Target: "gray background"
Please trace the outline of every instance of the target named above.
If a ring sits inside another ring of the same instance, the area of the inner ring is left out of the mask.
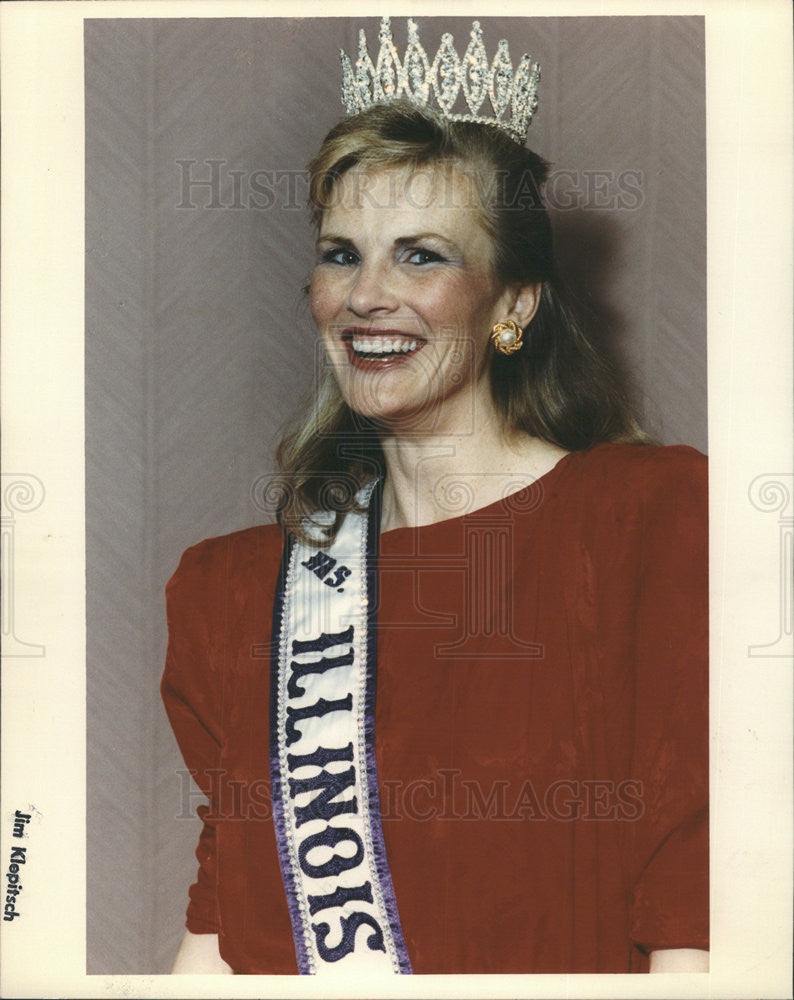
[[[311,265],[313,241],[300,174],[327,129],[340,117],[338,47],[354,53],[359,24],[375,39],[376,19],[86,20],[86,376],[88,704],[88,973],[166,973],[181,935],[199,828],[179,754],[160,703],[158,688],[166,644],[163,589],[184,548],[200,539],[271,519],[254,501],[256,484],[273,471],[271,452],[285,422],[310,390],[315,360],[311,322],[301,292]],[[481,18],[489,55],[500,37],[509,38],[514,61],[526,47],[543,66],[539,109],[528,140],[557,170],[552,199],[560,263],[595,311],[603,337],[627,372],[646,427],[666,443],[685,442],[706,450],[705,133],[703,26],[702,18]],[[432,58],[444,29],[452,31],[462,55],[471,21],[461,18],[420,18],[420,34]],[[255,171],[285,172],[271,178],[272,200],[254,192]],[[184,190],[185,178],[209,179],[215,169],[219,184]],[[403,18],[393,22],[399,51],[404,47]]]

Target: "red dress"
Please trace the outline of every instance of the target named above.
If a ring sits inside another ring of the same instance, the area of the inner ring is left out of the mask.
[[[646,971],[650,950],[708,947],[707,515],[705,458],[691,448],[605,445],[567,455],[535,485],[478,511],[417,529],[398,529],[381,535],[376,750],[385,843],[405,941],[414,973],[574,973]],[[188,908],[188,930],[219,933],[221,955],[237,973],[281,974],[297,972],[292,932],[279,866],[269,798],[268,738],[271,619],[283,539],[272,524],[205,541],[187,551],[167,588],[170,643],[162,688],[166,709],[187,765],[209,800],[197,853],[200,866]]]

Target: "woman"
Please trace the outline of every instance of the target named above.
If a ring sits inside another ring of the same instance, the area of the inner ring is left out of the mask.
[[[384,18],[378,61],[361,50],[356,71],[343,60],[348,117],[330,132],[309,169],[318,237],[310,307],[330,364],[309,415],[279,449],[285,484],[276,524],[209,540],[187,551],[168,588],[170,641],[162,695],[186,761],[208,798],[185,937],[174,971],[259,973],[380,971],[438,973],[697,971],[707,968],[707,838],[705,462],[696,451],[647,445],[612,377],[565,304],[554,271],[549,220],[538,194],[547,168],[522,142],[534,105],[537,70],[526,57],[511,78],[509,122],[493,66],[496,118],[480,116],[474,76],[467,77],[468,116],[453,115],[446,83],[434,83],[413,25],[401,64]],[[467,58],[451,71],[462,87],[466,67],[480,60],[481,35],[475,23]],[[381,86],[392,65],[397,86]]]

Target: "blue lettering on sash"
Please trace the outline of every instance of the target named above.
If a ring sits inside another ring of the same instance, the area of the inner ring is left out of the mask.
[[[305,876],[311,879],[330,879],[359,867],[365,859],[364,843],[355,829],[330,825],[334,817],[359,813],[358,795],[342,801],[338,797],[357,785],[353,741],[342,747],[317,747],[308,753],[287,753],[286,761],[290,776],[307,766],[317,770],[307,778],[291,777],[287,778],[294,830],[313,820],[321,820],[326,824],[323,830],[309,834],[297,845],[297,861]],[[339,914],[328,914],[330,922],[312,924],[318,954],[324,962],[335,963],[354,951],[358,928],[369,928],[358,944],[372,951],[386,952],[384,933],[377,919],[367,913],[356,910],[344,917],[344,908],[355,902],[374,904],[372,882],[359,880],[362,884],[351,886],[336,885],[332,891],[306,897],[310,915],[337,909]],[[292,656],[286,688],[288,702],[306,695],[304,678],[354,666],[354,629],[352,625],[337,633],[323,633],[313,639],[291,641]],[[349,692],[345,697],[334,699],[319,698],[313,704],[296,707],[288,703],[286,707],[285,741],[288,748],[303,739],[301,721],[321,717],[337,711],[353,712],[353,695]],[[323,553],[315,553],[301,564],[330,586],[337,586],[350,575],[350,571]],[[345,762],[352,766],[333,773],[326,766],[333,762]],[[295,798],[314,793],[306,805],[297,805]],[[335,852],[342,844],[353,850],[352,856]],[[333,655],[324,658],[325,651],[344,646]],[[340,675],[336,690],[348,686]],[[316,848],[315,858],[326,858],[315,865],[311,859]],[[314,654],[308,663],[299,661],[308,654]],[[329,937],[337,938],[338,944],[328,944]],[[331,928],[337,919],[336,932]]]
[[[340,921],[342,928],[342,938],[339,944],[328,948],[326,941],[331,929],[329,923],[320,923],[312,925],[316,940],[319,953],[324,960],[330,962],[336,962],[355,949],[355,935],[359,926],[366,925],[373,928],[373,933],[369,935],[366,942],[369,949],[373,951],[386,951],[382,930],[374,918],[364,913],[355,912],[348,917],[341,917]]]
[[[319,747],[311,753],[302,755],[292,754],[287,754],[288,769],[292,771],[305,766],[315,766],[324,767],[328,762],[336,761],[353,762],[353,745],[351,741],[345,748],[330,748]]]
[[[309,640],[292,640],[292,655],[293,657],[306,653],[319,653],[332,646],[352,643],[353,639],[353,627],[351,624],[347,629],[339,633],[321,634],[318,638]]]
[[[334,816],[358,812],[357,798],[334,803],[330,801],[345,790],[355,785],[355,770],[352,766],[346,770],[338,773],[322,771],[317,775],[303,779],[288,779],[290,795],[293,798],[303,792],[319,790],[320,794],[314,797],[308,805],[295,807],[295,826],[298,827],[313,819],[321,819],[327,822]]]
[[[364,848],[361,839],[354,830],[347,828],[339,828],[329,826],[324,831],[308,836],[298,848],[298,857],[300,865],[305,874],[312,878],[324,878],[337,875],[344,871],[357,867],[364,858]],[[345,842],[354,843],[357,852],[351,857],[335,854],[327,861],[319,865],[314,865],[310,863],[307,856],[311,850],[323,846],[332,847]]]
[[[312,916],[321,910],[333,907],[340,907],[351,901],[362,901],[372,903],[373,899],[371,888],[371,884],[368,880],[363,885],[354,887],[339,887],[332,893],[320,896],[308,896],[309,911]]]
[[[303,677],[310,674],[322,674],[329,670],[340,667],[344,667],[352,665],[354,657],[352,647],[348,652],[340,656],[306,663],[291,662],[290,667],[292,672],[287,685],[288,694],[292,698],[296,698],[305,694],[305,689],[297,682]]]
[[[321,698],[313,705],[295,708],[287,705],[286,712],[288,717],[286,723],[286,746],[290,745],[302,738],[302,733],[296,728],[296,722],[310,718],[321,717],[335,711],[352,711],[352,694],[348,694],[344,699],[328,700]]]
[[[351,570],[343,565],[336,566],[337,560],[324,552],[318,551],[299,564],[310,570],[326,585],[337,589],[340,593],[345,589],[340,585],[351,576]],[[333,571],[335,576],[325,576]]]
[[[302,566],[312,571],[318,578],[322,579],[336,564],[337,560],[332,557],[323,551],[317,551],[301,563]]]
[[[323,580],[324,584],[330,587],[334,587],[341,593],[344,589],[341,585],[344,581],[351,576],[352,571],[345,566],[338,566],[335,570],[335,576]]]

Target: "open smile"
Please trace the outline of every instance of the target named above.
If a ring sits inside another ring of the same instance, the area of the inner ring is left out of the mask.
[[[349,359],[354,367],[365,370],[378,370],[403,363],[416,354],[425,346],[426,341],[421,338],[409,335],[397,330],[378,330],[350,328],[343,332],[342,339],[347,351]]]

